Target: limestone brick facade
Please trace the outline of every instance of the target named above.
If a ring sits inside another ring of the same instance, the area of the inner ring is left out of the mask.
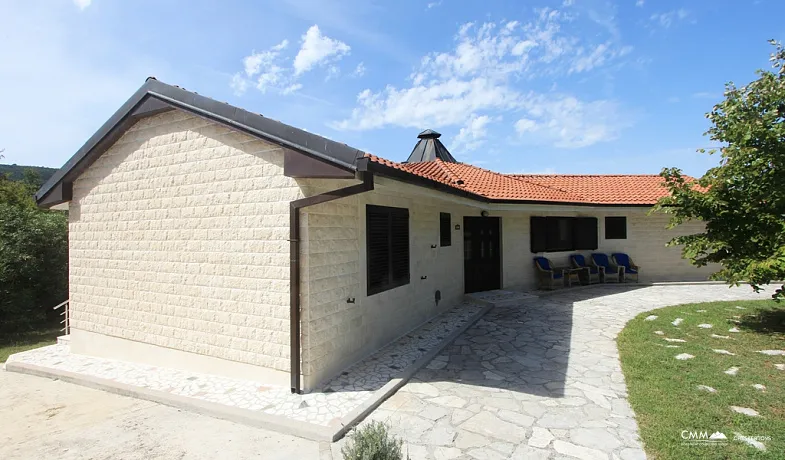
[[[289,369],[289,202],[303,195],[295,180],[283,175],[283,150],[279,147],[181,111],[171,111],[139,121],[75,181],[69,215],[70,293],[74,344],[83,331],[284,371]]]

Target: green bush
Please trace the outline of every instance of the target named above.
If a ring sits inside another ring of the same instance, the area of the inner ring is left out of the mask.
[[[67,216],[64,212],[40,210],[36,206],[31,195],[37,186],[34,175],[19,183],[0,176],[0,333],[25,332],[42,326],[47,323],[56,323],[57,313],[51,308],[68,298]]]
[[[344,460],[404,460],[402,448],[403,441],[396,438],[388,432],[388,428],[384,423],[373,421],[361,428],[355,429],[350,436],[348,441],[342,449],[342,453]]]

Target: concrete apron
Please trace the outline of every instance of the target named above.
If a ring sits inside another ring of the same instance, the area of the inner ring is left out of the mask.
[[[22,373],[54,379],[122,395],[150,401],[197,413],[316,441],[334,442],[342,437],[354,426],[360,422],[383,402],[409,381],[418,370],[426,365],[447,346],[495,306],[488,302],[484,307],[461,326],[457,328],[436,345],[376,391],[372,396],[342,418],[337,426],[323,426],[284,417],[173,394],[77,373],[9,360],[5,365],[5,371]]]

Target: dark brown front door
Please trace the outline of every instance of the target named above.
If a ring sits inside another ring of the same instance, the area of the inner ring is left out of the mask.
[[[501,256],[500,233],[500,217],[464,217],[464,260],[465,292],[467,293],[499,289],[501,285]]]

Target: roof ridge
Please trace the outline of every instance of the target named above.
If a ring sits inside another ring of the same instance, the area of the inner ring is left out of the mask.
[[[459,186],[464,186],[465,181],[459,177],[447,166],[447,162],[440,160],[436,160],[440,168],[447,176],[450,180],[452,182]]]
[[[570,196],[574,196],[582,199],[587,200],[588,198],[584,196],[562,188],[545,184],[540,183],[518,177],[513,176],[513,179],[535,185],[546,188],[551,189],[557,190],[565,193]]]
[[[517,173],[502,173],[502,174],[515,177],[520,176],[525,176],[530,177],[534,176],[539,177],[660,177],[660,174],[539,174]]]

